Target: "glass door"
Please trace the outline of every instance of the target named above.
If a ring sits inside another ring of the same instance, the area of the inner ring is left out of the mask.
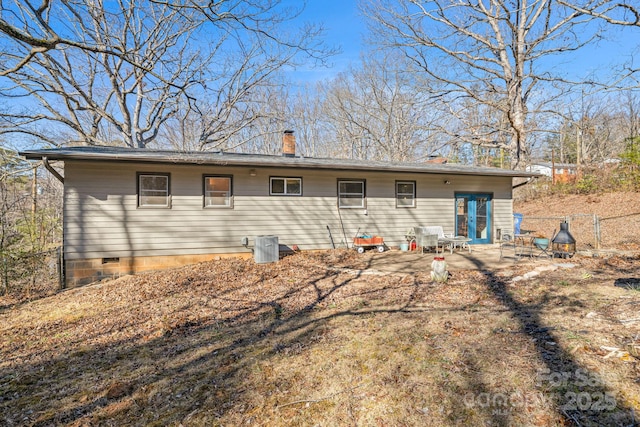
[[[456,194],[456,235],[466,236],[471,239],[471,244],[482,244],[491,242],[491,226],[490,222],[491,216],[491,195],[487,194]]]

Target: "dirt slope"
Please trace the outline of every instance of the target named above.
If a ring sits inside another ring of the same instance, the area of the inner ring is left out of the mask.
[[[596,214],[604,218],[623,216],[636,215],[640,214],[640,193],[632,192],[616,192],[614,193],[608,193],[588,195],[546,195],[538,198],[516,202],[514,204],[514,209],[525,214],[538,216],[563,215],[586,213]]]
[[[584,249],[595,248],[596,244],[594,220],[594,215],[598,216],[602,249],[636,250],[640,249],[640,194],[635,192],[617,192],[592,195],[551,195],[514,203],[514,212],[524,213],[523,228],[533,230],[547,236],[552,235],[559,227],[562,217],[570,217],[571,225],[571,232],[578,241],[578,246]]]

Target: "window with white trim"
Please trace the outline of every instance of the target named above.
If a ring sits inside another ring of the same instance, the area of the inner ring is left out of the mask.
[[[204,187],[203,191],[204,195],[204,208],[233,208],[232,183],[232,177],[228,176],[204,176]]]
[[[138,207],[163,208],[171,208],[170,179],[170,174],[166,173],[138,173]]]
[[[414,181],[396,181],[396,208],[412,208],[416,206],[415,202],[416,192],[416,185]]]
[[[270,177],[270,195],[277,195],[298,196],[302,195],[302,178],[282,177]]]
[[[365,180],[338,180],[338,204],[339,208],[365,208]]]

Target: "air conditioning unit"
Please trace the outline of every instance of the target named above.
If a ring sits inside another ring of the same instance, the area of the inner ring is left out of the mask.
[[[254,259],[256,263],[264,263],[277,262],[279,259],[279,244],[277,236],[256,236],[255,238]]]

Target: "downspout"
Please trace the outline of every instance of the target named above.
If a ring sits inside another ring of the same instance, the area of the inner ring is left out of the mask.
[[[59,285],[60,289],[66,289],[66,271],[64,253],[64,232],[63,230],[62,245],[58,249],[57,257],[58,271],[58,277]],[[64,177],[53,168],[50,164],[47,157],[43,155],[42,161],[45,168],[57,179],[64,185]]]
[[[64,184],[64,177],[61,176],[50,164],[47,157],[43,155],[42,159],[44,167],[55,177],[63,184]]]
[[[513,186],[512,185],[512,189],[518,188],[522,186],[526,185],[530,183],[534,180],[538,178],[537,176],[532,176],[534,177],[530,177],[525,181],[521,183],[517,184]]]

